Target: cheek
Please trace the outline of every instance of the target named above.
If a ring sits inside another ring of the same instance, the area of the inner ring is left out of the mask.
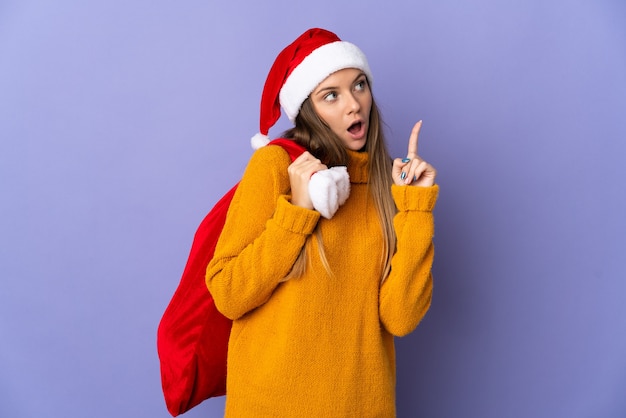
[[[329,122],[327,122],[330,127],[336,134],[340,135],[344,133],[344,125],[342,122],[342,118],[340,117],[334,117],[336,118],[331,118]]]
[[[365,106],[367,110],[367,115],[369,118],[369,115],[371,111],[372,106],[372,102],[371,95],[366,102],[366,104]]]
[[[332,125],[329,123],[332,117],[332,112],[329,112],[327,108],[325,106],[316,104],[316,102],[313,102],[313,109],[317,116],[324,122],[329,125]]]
[[[338,133],[337,131],[340,130],[341,124],[341,117],[337,115],[337,112],[331,111],[318,111],[317,113],[319,118],[327,124],[333,132]]]

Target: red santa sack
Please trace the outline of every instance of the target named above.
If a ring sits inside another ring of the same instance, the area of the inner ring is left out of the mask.
[[[161,319],[157,333],[157,348],[160,364],[162,387],[168,411],[174,416],[185,412],[209,398],[226,395],[226,370],[227,350],[232,321],[221,314],[216,308],[212,297],[207,288],[205,280],[206,269],[214,254],[216,245],[224,224],[229,205],[236,190],[237,184],[225,194],[206,216],[196,231],[188,259],[179,284]],[[282,146],[289,154],[292,161],[305,150],[293,141],[285,139],[275,139],[269,144]]]

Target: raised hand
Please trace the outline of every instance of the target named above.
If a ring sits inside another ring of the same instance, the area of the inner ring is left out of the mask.
[[[409,140],[407,157],[403,159],[398,158],[394,160],[393,165],[392,173],[394,184],[399,185],[410,185],[424,187],[429,187],[434,185],[436,174],[435,168],[418,156],[418,138],[422,124],[421,120],[413,126]]]

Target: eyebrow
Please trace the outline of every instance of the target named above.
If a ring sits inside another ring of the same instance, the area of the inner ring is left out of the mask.
[[[314,95],[318,95],[323,92],[328,91],[336,90],[340,87],[336,86],[327,86],[329,87],[325,87],[317,91],[313,92]],[[354,78],[355,79],[351,82],[354,83],[360,79],[361,77],[365,76],[365,72],[361,72]]]

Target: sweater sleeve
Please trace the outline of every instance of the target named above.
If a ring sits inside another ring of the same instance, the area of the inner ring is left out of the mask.
[[[287,194],[290,188],[287,170],[290,160],[286,152],[279,146],[267,146],[256,151],[251,158],[231,203],[224,227],[217,245],[214,256],[207,268],[206,282],[219,311],[230,319],[236,319],[266,302],[274,290],[290,271],[307,238],[313,231],[320,217],[319,212],[291,205]]]
[[[431,270],[434,254],[433,236],[434,228],[433,210],[437,199],[439,189],[437,185],[429,187],[398,186],[393,184],[392,193],[398,212],[394,218],[394,227],[397,237],[397,247],[391,263],[391,272],[381,286],[379,305],[381,322],[390,333],[397,336],[403,336],[413,331],[417,326],[430,307],[433,286]]]

